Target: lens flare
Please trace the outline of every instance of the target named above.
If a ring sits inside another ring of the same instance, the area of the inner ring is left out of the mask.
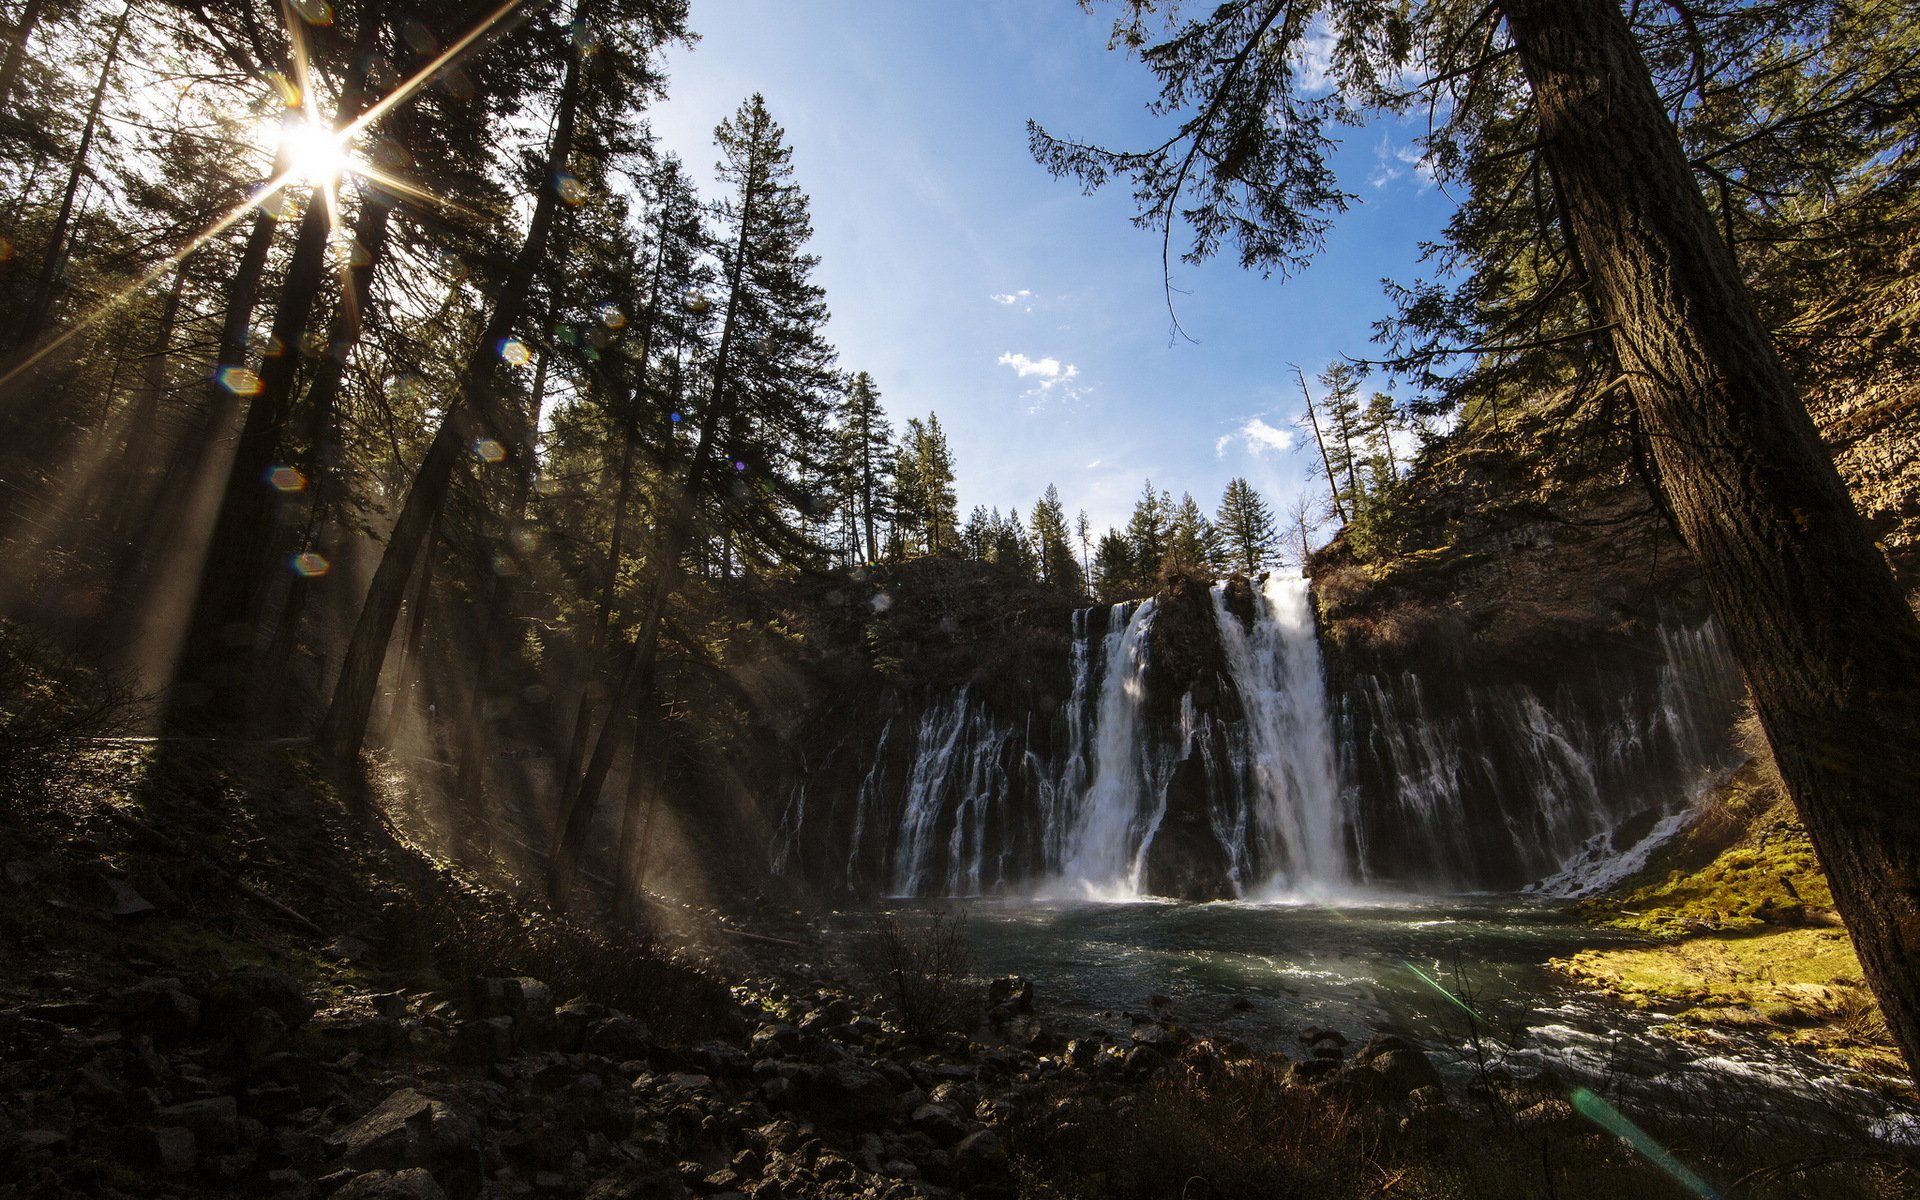
[[[330,186],[348,166],[349,158],[343,135],[310,117],[287,121],[280,135],[289,166],[288,174],[291,179],[316,187]]]
[[[475,441],[473,445],[473,451],[476,457],[489,464],[496,464],[504,460],[506,456],[504,446],[499,441],[489,438],[484,438]]]
[[[304,578],[313,579],[326,575],[330,568],[330,562],[318,552],[307,551],[294,555],[288,564],[294,573]]]
[[[271,466],[266,473],[266,482],[276,490],[283,493],[294,493],[305,489],[307,481],[303,474],[297,468],[287,465]]]
[[[515,367],[524,366],[533,358],[533,351],[524,343],[516,339],[507,339],[501,344],[499,352],[503,360]]]

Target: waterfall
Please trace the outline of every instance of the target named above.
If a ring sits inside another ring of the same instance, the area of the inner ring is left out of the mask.
[[[1682,827],[1706,779],[1737,757],[1725,734],[1743,689],[1713,625],[1656,624],[1607,644],[1561,652],[1549,662],[1384,671],[1346,661],[1328,678],[1306,580],[1274,574],[1249,587],[1239,582],[1074,613],[1051,695],[1043,672],[1024,683],[1026,701],[991,683],[884,696],[852,721],[788,793],[775,833],[772,865],[834,892],[953,897],[1015,892],[1126,899],[1148,894],[1192,898],[1323,896],[1359,888],[1384,891],[1524,890],[1577,897],[1636,867],[1659,840]]]
[[[1060,873],[1090,893],[1137,894],[1140,866],[1139,856],[1158,820],[1150,780],[1154,773],[1149,758],[1151,748],[1143,726],[1148,639],[1156,607],[1151,599],[1128,612],[1128,605],[1115,605],[1111,613],[1104,655],[1105,675],[1098,693],[1090,784],[1075,806]]]
[[[1255,617],[1249,630],[1229,611],[1225,583],[1214,586],[1213,599],[1227,665],[1245,711],[1244,736],[1235,740],[1244,757],[1239,765],[1252,784],[1246,802],[1250,819],[1239,823],[1253,835],[1252,858],[1266,867],[1269,891],[1326,890],[1349,882],[1343,835],[1344,818],[1315,621],[1305,578],[1269,575],[1255,595]]]

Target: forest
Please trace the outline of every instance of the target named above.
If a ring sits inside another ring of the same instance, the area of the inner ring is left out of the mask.
[[[738,97],[691,164],[657,129],[713,13],[688,0],[9,2],[0,18],[0,913],[0,1190],[27,1196],[513,1197],[1920,1196],[1920,197],[1920,8],[1905,0],[1085,0],[1076,12],[1152,99],[1131,126],[1089,110],[1027,123],[1024,168],[1132,217],[1131,255],[1157,260],[1171,324],[1125,335],[1177,347],[1190,285],[1220,259],[1287,292],[1364,200],[1342,140],[1410,121],[1444,227],[1325,367],[1303,371],[1279,329],[1260,385],[1287,399],[1290,489],[1267,458],[1182,487],[1157,468],[1118,509],[1060,449],[1055,484],[975,503],[1005,463],[962,461],[926,377],[844,357],[825,285],[808,153],[761,91]],[[1033,424],[978,457],[1033,453]]]

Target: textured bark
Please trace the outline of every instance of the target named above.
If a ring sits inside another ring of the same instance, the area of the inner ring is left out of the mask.
[[[1920,1068],[1920,716],[1920,628],[1825,452],[1710,216],[1618,5],[1611,0],[1499,0],[1521,61],[1532,84],[1547,163],[1554,174],[1682,536],[1698,561],[1718,620],[1740,664],[1783,777],[1814,842],[1886,1020],[1911,1069]]]

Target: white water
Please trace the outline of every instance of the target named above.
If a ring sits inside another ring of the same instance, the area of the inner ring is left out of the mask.
[[[916,719],[887,720],[843,799],[809,795],[804,781],[791,791],[774,839],[776,872],[825,850],[833,857],[811,868],[856,892],[875,886],[897,896],[1022,894],[1107,900],[1143,900],[1146,879],[1193,869],[1239,899],[1282,904],[1491,886],[1559,896],[1584,896],[1641,865],[1652,847],[1685,825],[1690,802],[1728,753],[1718,735],[1739,681],[1711,628],[1659,628],[1651,695],[1646,666],[1613,667],[1596,657],[1599,685],[1582,673],[1543,682],[1467,683],[1415,674],[1354,674],[1331,708],[1306,580],[1271,575],[1257,584],[1247,625],[1227,610],[1224,584],[1212,592],[1224,668],[1184,696],[1147,695],[1154,602],[1076,612],[1065,707],[1036,706],[1011,722],[966,688],[932,697]],[[1170,786],[1178,779],[1179,814],[1168,823]]]
[[[1092,782],[1077,804],[1060,875],[1091,895],[1130,896],[1138,892],[1141,856],[1164,809],[1148,784],[1154,772],[1149,759],[1150,747],[1143,728],[1148,637],[1154,616],[1154,602],[1148,599],[1127,615],[1126,606],[1114,606],[1106,639],[1105,668],[1094,729]]]
[[[1268,865],[1264,893],[1322,892],[1343,887],[1350,879],[1343,839],[1343,810],[1314,616],[1305,578],[1268,575],[1256,597],[1255,619],[1250,631],[1227,609],[1226,584],[1215,585],[1213,599],[1227,664],[1245,710],[1244,762],[1238,764],[1251,781],[1251,819],[1244,824],[1256,841],[1257,861]]]

